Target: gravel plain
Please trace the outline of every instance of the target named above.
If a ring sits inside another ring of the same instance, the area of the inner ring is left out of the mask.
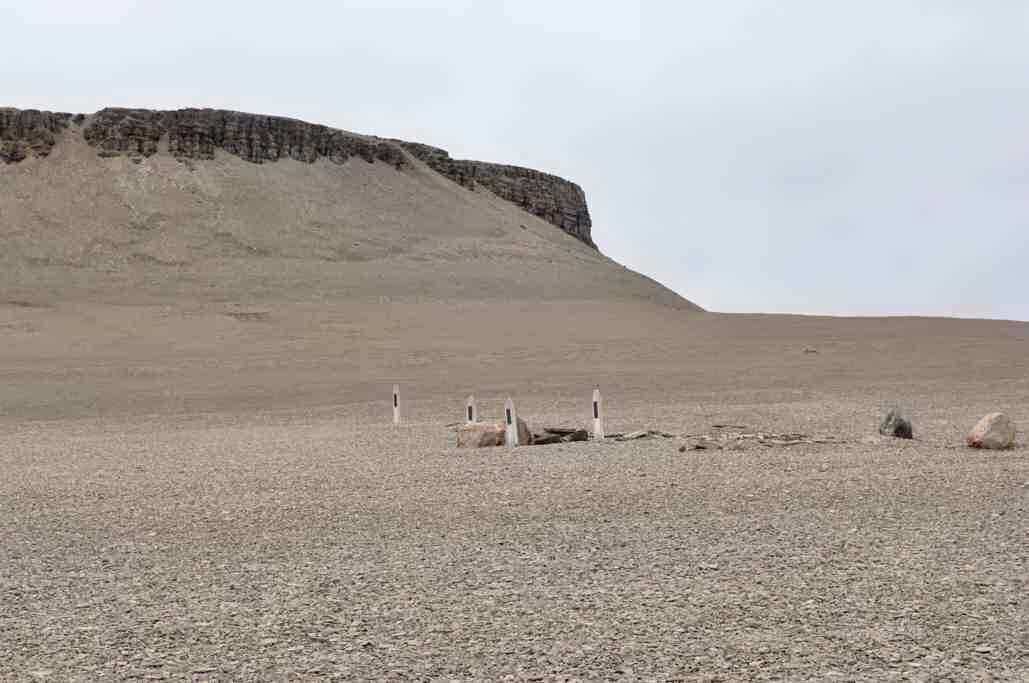
[[[962,446],[963,435],[985,411],[1005,409],[1019,426],[1029,425],[1026,324],[941,322],[912,342],[909,321],[862,322],[764,317],[698,316],[676,325],[654,316],[646,343],[611,334],[609,345],[588,346],[609,315],[585,309],[580,328],[517,336],[456,314],[451,323],[481,336],[363,343],[364,375],[354,375],[352,393],[334,401],[326,386],[347,386],[339,360],[292,339],[287,351],[271,325],[247,328],[209,364],[195,365],[193,347],[169,359],[137,339],[131,348],[96,343],[69,354],[11,342],[4,351],[0,465],[0,680],[618,679],[623,680],[1026,680],[1029,676],[1029,461],[1024,430],[1011,452],[973,451]],[[593,366],[601,367],[610,431],[654,428],[680,435],[710,432],[714,423],[835,438],[840,443],[679,452],[685,438],[458,451],[450,424],[461,417],[464,397],[479,383],[483,415],[497,416],[509,386],[529,424],[586,424]],[[876,413],[887,396],[911,404],[917,437],[911,442],[877,437]],[[288,394],[289,408],[260,392],[309,378],[303,359],[317,358],[329,377]],[[388,389],[398,376],[411,393],[403,426],[389,425]],[[445,328],[437,311],[416,325],[418,329]],[[556,335],[581,347],[580,357],[553,342]],[[165,404],[158,386],[173,387],[180,401]],[[135,371],[112,375],[109,356]],[[855,326],[864,331],[860,345],[846,346]],[[383,400],[369,400],[367,387],[382,386]]]

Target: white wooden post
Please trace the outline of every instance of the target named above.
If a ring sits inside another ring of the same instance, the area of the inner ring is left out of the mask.
[[[517,447],[519,444],[517,416],[512,398],[508,398],[505,403],[505,424],[506,428],[505,435],[505,442],[508,447]]]
[[[592,405],[593,427],[594,439],[604,439],[605,437],[603,418],[603,407],[602,398],[599,389],[593,390]]]
[[[478,417],[474,394],[467,397],[466,406],[466,419],[469,424],[477,422]]]
[[[395,425],[399,425],[401,421],[399,392],[399,385],[395,384],[393,387],[393,421]]]

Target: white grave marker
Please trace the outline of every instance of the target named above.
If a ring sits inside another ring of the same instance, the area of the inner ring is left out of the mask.
[[[399,391],[399,385],[396,383],[393,387],[393,420],[394,424],[400,424],[401,420],[400,414]]]
[[[512,398],[508,398],[505,403],[505,442],[508,447],[517,447],[519,443],[517,416]]]
[[[599,389],[595,389],[593,393],[592,402],[593,429],[594,439],[605,439],[603,419],[603,409],[602,398]]]
[[[468,423],[473,423],[477,422],[478,415],[474,395],[470,395],[467,399],[466,406],[466,418]]]

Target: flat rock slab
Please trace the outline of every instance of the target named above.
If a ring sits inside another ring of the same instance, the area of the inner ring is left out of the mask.
[[[543,432],[533,435],[533,445],[547,445],[559,443],[564,443],[586,441],[589,439],[589,432],[585,429],[570,427],[546,427]]]

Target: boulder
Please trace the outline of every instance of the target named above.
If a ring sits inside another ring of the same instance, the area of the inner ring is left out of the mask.
[[[974,448],[995,449],[1007,449],[1014,445],[1016,430],[1014,425],[1008,416],[1002,413],[992,413],[983,417],[975,426],[967,438],[967,445]]]
[[[913,439],[913,431],[911,421],[907,418],[897,409],[891,409],[886,412],[881,421],[879,429],[880,434],[897,438],[909,439]]]
[[[476,422],[461,425],[458,429],[458,448],[485,448],[505,445],[506,441],[505,437],[506,429],[503,423]],[[518,417],[519,445],[533,445],[533,436],[528,426],[524,420]]]
[[[482,448],[502,446],[505,442],[505,430],[503,424],[478,422],[465,424],[458,429],[458,448]]]

